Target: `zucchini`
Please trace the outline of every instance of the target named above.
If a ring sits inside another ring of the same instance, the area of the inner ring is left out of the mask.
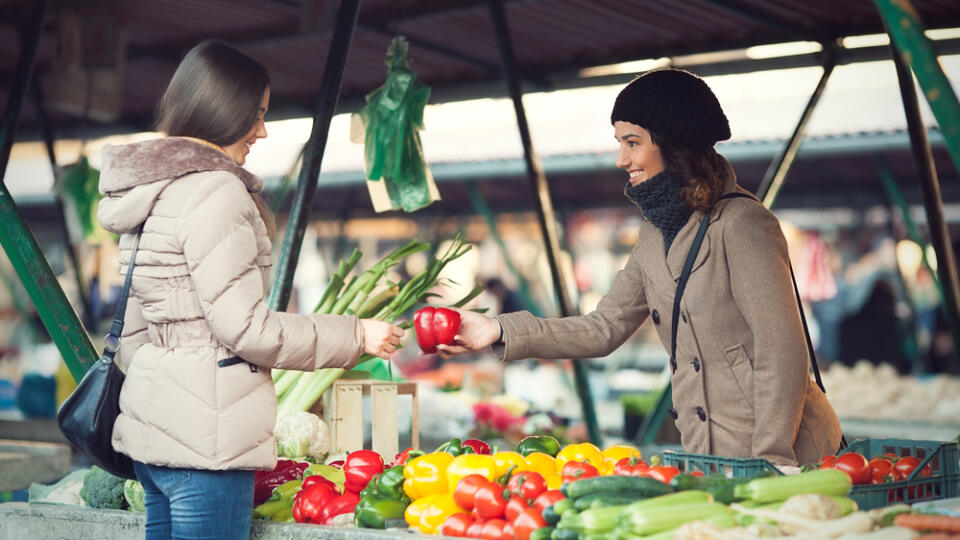
[[[714,518],[720,514],[733,514],[732,510],[724,504],[713,502],[708,503],[696,503],[665,506],[641,507],[637,508],[632,505],[623,515],[623,523],[633,533],[641,536],[654,534],[669,530],[674,529],[686,523],[710,518]]]
[[[564,529],[556,528],[551,532],[550,539],[553,540],[580,540],[580,535],[577,531],[569,529]]]
[[[796,494],[810,493],[843,497],[849,493],[852,487],[851,478],[845,473],[835,469],[825,469],[801,473],[797,475],[755,479],[735,487],[734,494],[736,499],[748,499],[758,503],[782,501]]]
[[[670,486],[652,478],[625,476],[598,476],[575,481],[563,485],[561,491],[566,497],[575,499],[592,493],[611,492],[637,492],[646,497],[653,497],[669,493],[673,491]]]
[[[574,508],[578,511],[607,506],[620,506],[627,505],[645,498],[644,495],[634,492],[616,492],[612,493],[595,493],[578,498],[574,500]]]
[[[659,496],[632,503],[628,508],[632,511],[648,509],[649,508],[658,508],[677,505],[714,502],[713,497],[708,492],[697,490],[688,490]]]
[[[550,540],[552,532],[554,531],[554,527],[547,526],[549,527],[542,527],[531,532],[529,540]]]
[[[607,507],[592,508],[579,513],[571,511],[564,512],[557,526],[558,529],[571,529],[583,534],[589,534],[606,533],[610,531],[615,527],[618,517],[627,506],[609,506]]]

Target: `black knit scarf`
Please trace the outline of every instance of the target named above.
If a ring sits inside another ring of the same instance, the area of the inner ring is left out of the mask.
[[[632,185],[628,182],[624,190],[625,196],[640,208],[647,219],[661,231],[666,253],[678,233],[687,222],[693,211],[682,198],[680,186],[665,169],[664,171],[637,185]]]

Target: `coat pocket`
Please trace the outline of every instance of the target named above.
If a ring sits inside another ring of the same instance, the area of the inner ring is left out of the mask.
[[[753,380],[754,376],[752,362],[742,344],[739,344],[724,350],[724,355],[733,380],[752,409],[754,405],[753,396]]]

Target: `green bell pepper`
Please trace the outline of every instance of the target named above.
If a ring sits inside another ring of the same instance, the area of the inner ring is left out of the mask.
[[[406,498],[403,488],[404,477],[402,465],[398,465],[374,476],[367,485],[360,493],[360,497],[364,498],[376,495],[396,499]]]
[[[474,449],[468,445],[464,445],[462,441],[458,438],[454,438],[443,444],[434,452],[444,452],[454,456],[454,457],[466,454],[471,454],[475,453]]]
[[[411,500],[405,496],[399,500],[382,495],[373,495],[362,498],[354,510],[354,520],[356,525],[361,528],[384,529],[387,520],[403,518],[405,511]]]
[[[525,457],[534,452],[540,452],[556,457],[560,450],[560,444],[558,440],[551,436],[545,435],[543,436],[528,436],[521,440],[516,446],[515,451]]]

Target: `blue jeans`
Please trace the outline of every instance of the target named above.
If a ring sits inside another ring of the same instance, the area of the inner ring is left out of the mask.
[[[144,488],[146,512],[146,540],[186,539],[247,540],[250,534],[253,501],[254,471],[225,470],[220,471],[170,468],[134,462],[135,471]]]

